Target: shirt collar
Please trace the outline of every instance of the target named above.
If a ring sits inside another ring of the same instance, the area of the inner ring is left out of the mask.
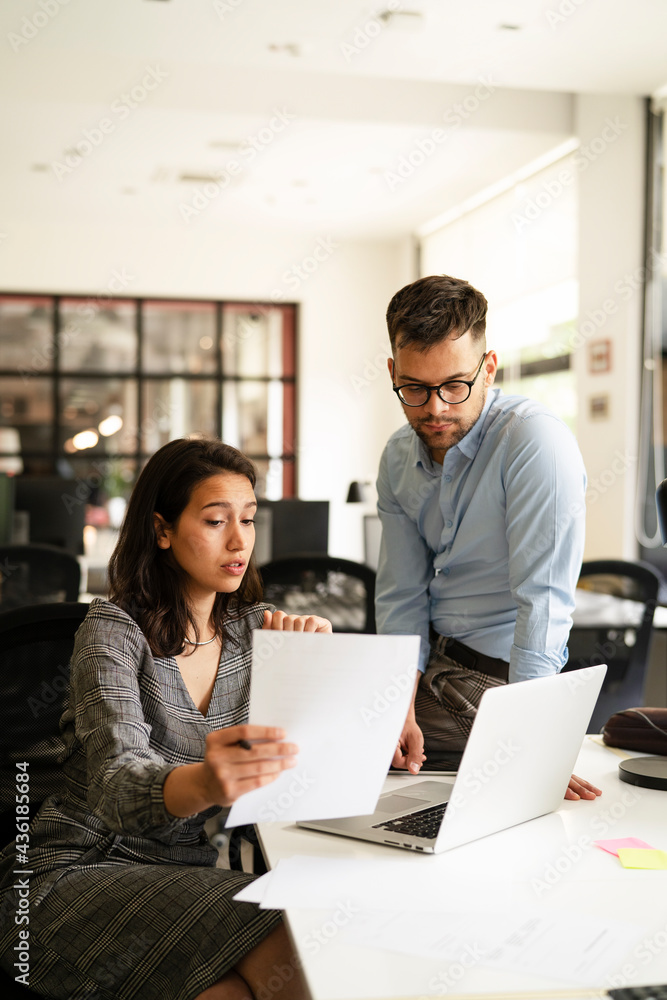
[[[478,451],[483,435],[485,420],[490,408],[500,392],[499,388],[489,389],[483,409],[478,419],[465,437],[459,442],[450,451],[458,449],[468,458],[472,460]],[[427,447],[413,430],[413,462],[415,466],[421,464],[424,469],[431,473],[435,472],[433,460]]]
[[[498,396],[501,389],[497,388],[489,390],[483,409],[478,419],[466,436],[456,445],[464,455],[470,459],[474,458],[480,446],[484,430],[484,426],[486,417],[492,404]]]

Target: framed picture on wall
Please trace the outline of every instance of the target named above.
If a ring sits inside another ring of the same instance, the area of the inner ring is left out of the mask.
[[[594,374],[610,372],[612,364],[612,342],[608,339],[602,339],[592,342],[589,346],[589,373]]]

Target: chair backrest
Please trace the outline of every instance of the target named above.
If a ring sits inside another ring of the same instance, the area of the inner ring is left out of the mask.
[[[0,730],[0,846],[12,841],[16,835],[15,790],[16,763],[28,762],[30,792],[30,816],[34,814],[43,800],[59,788],[61,771],[58,756],[63,746],[58,725],[69,683],[69,666],[76,631],[88,612],[89,605],[84,603],[57,603],[31,606],[0,612],[0,698],[3,708],[3,724]]]
[[[46,544],[0,546],[0,611],[35,604],[42,604],[60,601],[77,602],[79,594],[81,571],[77,558],[66,550]]]
[[[596,560],[583,563],[578,588],[619,599],[616,603],[617,611],[612,610],[612,620],[607,619],[599,624],[580,625],[575,622],[568,641],[569,659],[564,669],[571,670],[599,663],[607,663],[608,671],[589,726],[589,732],[598,732],[610,716],[617,711],[644,704],[644,690],[652,633],[652,625],[661,579],[655,569],[647,564],[621,560]],[[631,606],[623,602],[635,602]]]
[[[312,554],[289,557],[264,564],[260,569],[264,585],[264,599],[289,614],[311,614],[320,615],[331,620],[334,632],[374,633],[376,629],[374,608],[375,572],[369,567],[347,559]]]

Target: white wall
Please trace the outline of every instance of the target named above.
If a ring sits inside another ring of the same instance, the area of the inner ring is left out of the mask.
[[[362,513],[371,506],[344,504],[348,486],[352,479],[374,480],[380,455],[387,437],[404,421],[390,388],[385,364],[389,346],[384,319],[387,303],[395,291],[413,278],[410,242],[344,242],[327,233],[293,235],[277,231],[225,230],[216,235],[195,227],[111,229],[73,225],[62,231],[26,227],[16,234],[3,271],[3,287],[8,290],[93,294],[106,289],[114,273],[123,275],[128,296],[150,295],[296,301],[300,303],[298,428],[299,432],[299,495],[306,499],[328,499],[331,503],[329,550],[334,554],[362,560]],[[319,244],[321,263],[302,281],[292,269],[310,256]]]

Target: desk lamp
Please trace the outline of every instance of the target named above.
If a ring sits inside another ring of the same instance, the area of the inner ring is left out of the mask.
[[[654,756],[624,760],[619,765],[619,776],[622,780],[639,786],[667,790],[667,756]],[[656,497],[658,520],[663,546],[667,547],[667,478],[658,486]]]

